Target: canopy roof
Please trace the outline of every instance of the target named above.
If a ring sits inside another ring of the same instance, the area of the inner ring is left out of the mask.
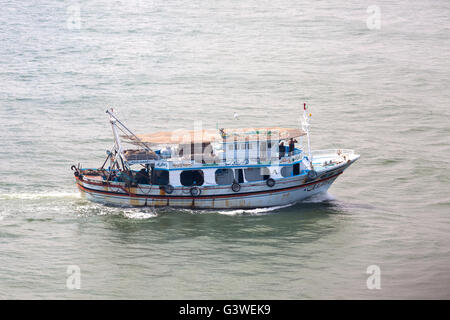
[[[164,131],[146,134],[138,134],[137,136],[141,142],[149,145],[168,144],[183,144],[200,143],[223,142],[225,138],[226,142],[242,141],[273,140],[284,140],[301,136],[306,134],[303,130],[296,128],[266,127],[264,128],[240,128],[213,130],[212,129],[196,130],[186,130]],[[136,138],[126,136],[122,138],[128,139],[128,142],[135,143],[137,142]]]

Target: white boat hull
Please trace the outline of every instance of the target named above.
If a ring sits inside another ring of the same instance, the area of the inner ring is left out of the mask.
[[[140,206],[196,208],[201,209],[219,209],[254,208],[285,205],[303,200],[316,194],[327,191],[331,185],[344,170],[360,157],[359,156],[342,164],[318,171],[318,178],[309,181],[306,174],[293,177],[276,179],[275,186],[269,187],[264,181],[242,184],[239,192],[234,192],[229,185],[225,186],[201,186],[201,195],[193,196],[189,193],[190,187],[176,187],[172,193],[167,194],[164,189],[157,185],[139,185],[131,187],[119,182],[106,182],[90,177],[77,178],[77,185],[83,196],[88,200],[110,205],[133,207]]]

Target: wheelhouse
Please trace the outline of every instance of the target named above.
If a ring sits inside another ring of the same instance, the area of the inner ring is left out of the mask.
[[[118,127],[124,132],[128,129],[110,112],[111,122],[116,140],[115,149],[109,152],[104,167],[109,157],[111,163],[107,170],[118,170],[118,175],[114,176],[115,181],[163,186],[170,185],[177,187],[188,187],[210,185],[222,186],[226,185],[262,182],[272,179],[288,178],[300,174],[308,168],[307,156],[303,153],[301,145],[296,139],[306,134],[303,130],[296,128],[281,128],[277,127],[259,128],[230,129],[164,132],[158,132],[150,134],[136,135],[130,131],[120,139],[117,132]],[[136,148],[123,149],[122,142],[134,145]]]

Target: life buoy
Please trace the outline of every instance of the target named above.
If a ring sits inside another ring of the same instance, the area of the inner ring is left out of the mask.
[[[168,184],[169,185],[165,185],[164,188],[165,192],[168,194],[169,194],[173,193],[174,189],[174,187],[172,185]]]
[[[231,189],[235,192],[239,192],[241,188],[240,184],[236,182],[233,182],[232,186],[231,184]]]
[[[192,187],[190,190],[190,194],[194,197],[196,197],[200,195],[201,193],[201,192],[200,188],[196,187]]]
[[[314,170],[310,170],[307,175],[310,180],[312,180],[316,178],[317,178],[318,175],[316,171]]]
[[[275,181],[274,179],[270,178],[266,180],[266,182],[267,186],[272,187],[274,186],[276,182]]]

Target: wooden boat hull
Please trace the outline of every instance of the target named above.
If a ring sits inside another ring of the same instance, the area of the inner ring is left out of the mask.
[[[146,206],[163,207],[167,206],[184,208],[215,209],[255,208],[285,205],[299,201],[328,190],[331,185],[344,170],[354,162],[357,158],[337,166],[322,170],[314,180],[309,180],[306,174],[285,178],[275,179],[275,185],[270,187],[263,181],[242,184],[239,192],[234,192],[229,185],[218,186],[216,185],[199,187],[202,192],[197,196],[191,196],[190,187],[175,187],[172,193],[167,194],[164,188],[157,185],[144,185],[128,186],[122,182],[106,182],[97,177],[84,176],[81,178],[76,176],[76,183],[83,197],[92,201],[110,205],[129,207]]]

